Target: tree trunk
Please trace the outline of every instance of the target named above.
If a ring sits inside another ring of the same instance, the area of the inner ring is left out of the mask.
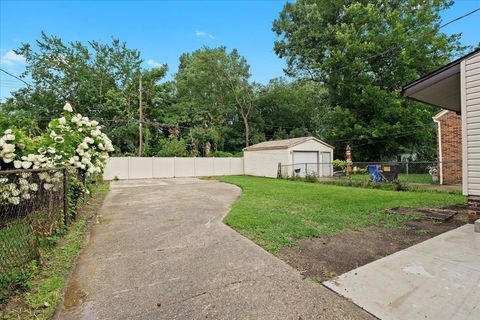
[[[246,116],[242,114],[242,118],[244,123],[245,133],[245,147],[247,147],[249,146],[250,134],[249,129],[249,125],[247,116]]]

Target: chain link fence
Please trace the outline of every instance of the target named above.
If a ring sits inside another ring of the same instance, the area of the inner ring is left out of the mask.
[[[399,162],[353,162],[350,166],[344,161],[337,161],[325,163],[300,163],[285,165],[279,164],[278,173],[278,178],[298,178],[315,179],[321,181],[368,182],[401,182],[413,185],[432,185],[445,184],[454,185],[462,183],[462,163],[460,159],[459,161],[445,161],[441,162],[433,161]]]
[[[69,222],[68,197],[68,174],[66,168],[54,168],[50,169],[26,170],[12,170],[0,171],[0,283],[2,291],[22,269],[32,261],[39,259],[40,246],[43,240],[58,234]]]

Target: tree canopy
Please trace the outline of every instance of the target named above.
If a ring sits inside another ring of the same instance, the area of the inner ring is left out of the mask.
[[[401,86],[437,68],[449,61],[452,56],[462,51],[458,35],[447,36],[440,31],[440,11],[453,4],[445,0],[432,0],[427,3],[422,0],[362,1],[332,0],[300,0],[294,3],[287,3],[277,19],[273,22],[273,29],[279,37],[274,47],[278,56],[286,59],[288,66],[286,72],[293,76],[307,78],[323,84],[328,92],[328,109],[325,114],[322,131],[327,140],[342,151],[347,143],[352,145],[357,160],[380,160],[402,152],[432,153],[432,148],[435,144],[433,125],[431,119],[435,109],[404,100],[398,93]]]
[[[248,61],[235,49],[205,47],[180,55],[178,71],[170,78],[167,65],[149,69],[142,67],[141,53],[116,38],[106,44],[94,41],[65,43],[60,38],[42,33],[36,44],[24,44],[15,52],[25,57],[27,65],[23,77],[32,80],[32,84],[14,92],[10,98],[0,104],[0,129],[14,126],[33,136],[45,129],[51,119],[59,115],[65,102],[70,102],[75,110],[103,124],[105,133],[111,138],[117,154],[131,155],[140,153],[145,156],[206,156],[239,154],[244,146],[267,140],[313,135],[335,146],[336,157],[343,158],[346,145],[352,145],[354,160],[376,161],[393,159],[401,153],[412,153],[431,159],[435,157],[435,129],[431,118],[437,110],[402,98],[399,93],[401,86],[442,65],[464,50],[459,41],[460,35],[447,36],[441,32],[440,11],[452,5],[448,0],[374,0],[299,0],[294,3],[287,3],[272,26],[277,38],[274,44],[275,53],[287,62],[286,78],[271,79],[267,84],[252,83]],[[139,113],[141,93],[143,114]]]

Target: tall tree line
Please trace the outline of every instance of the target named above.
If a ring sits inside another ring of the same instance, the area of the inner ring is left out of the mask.
[[[354,151],[355,160],[376,160],[391,159],[401,153],[416,153],[426,158],[435,157],[435,132],[431,118],[436,109],[402,99],[398,92],[402,85],[440,66],[464,49],[459,42],[459,35],[447,36],[440,31],[440,11],[450,6],[452,2],[442,0],[422,1],[418,0],[372,1],[334,0],[300,0],[287,4],[272,25],[278,37],[274,45],[275,54],[287,61],[286,78],[273,79],[267,84],[252,83],[248,61],[235,49],[205,47],[179,56],[179,69],[171,80],[166,79],[168,69],[166,65],[144,70],[140,52],[115,39],[111,43],[77,42],[65,43],[60,38],[42,33],[35,45],[25,44],[15,51],[26,58],[27,66],[24,75],[32,84],[15,92],[13,96],[0,104],[0,127],[17,126],[31,134],[44,129],[50,119],[56,117],[67,100],[77,111],[105,125],[104,129],[115,145],[118,154],[133,155],[139,151],[139,121],[143,124],[141,153],[145,156],[221,156],[239,154],[244,146],[267,140],[312,135],[323,139],[336,147],[337,157],[342,157],[345,146],[350,143]],[[142,98],[143,118],[139,114],[140,93]]]

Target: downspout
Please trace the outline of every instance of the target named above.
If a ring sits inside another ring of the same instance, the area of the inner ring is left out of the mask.
[[[439,170],[439,174],[440,184],[443,185],[443,158],[442,141],[441,128],[441,124],[439,120],[434,117],[433,120],[437,125],[438,139],[438,144],[439,152],[438,156]]]

